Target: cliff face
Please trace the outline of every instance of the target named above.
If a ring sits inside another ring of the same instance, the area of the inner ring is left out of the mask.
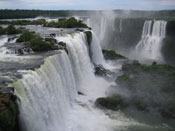
[[[166,36],[164,40],[163,41],[162,45],[162,49],[161,51],[166,62],[171,64],[175,64],[175,21],[168,21],[166,31]]]
[[[124,51],[126,52],[129,51],[133,51],[140,40],[141,40],[143,29],[144,24],[146,20],[152,20],[153,22],[153,19],[126,18],[124,19],[120,18],[116,18],[114,21],[114,26],[110,29],[106,29],[105,35],[103,40],[101,41],[103,48],[116,50],[117,51],[121,53]],[[175,63],[175,21],[173,20],[167,20],[166,33],[166,35],[161,44],[161,53],[166,63],[173,64]]]
[[[140,39],[142,34],[142,30],[144,23],[145,20],[143,19],[131,19],[133,18],[129,19],[130,18],[126,19],[115,19],[115,30],[114,30],[112,35],[111,36],[109,43],[109,47],[112,48],[117,49],[115,50],[120,49],[126,49],[130,48],[135,47],[135,46],[139,41]]]

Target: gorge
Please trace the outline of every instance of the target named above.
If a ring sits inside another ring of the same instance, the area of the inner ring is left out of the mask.
[[[175,100],[174,95],[174,62],[175,54],[169,53],[174,47],[172,46],[174,34],[174,29],[170,28],[175,26],[175,20],[142,18],[126,18],[120,17],[114,12],[110,12],[110,18],[107,17],[109,12],[102,15],[95,14],[87,17],[77,16],[75,18],[86,23],[88,27],[78,28],[58,28],[55,22],[50,23],[51,27],[45,26],[44,24],[34,25],[23,25],[17,24],[14,28],[22,27],[31,32],[34,32],[40,36],[35,36],[42,45],[47,44],[54,43],[54,48],[42,51],[33,51],[34,47],[32,45],[33,40],[22,42],[17,42],[21,34],[10,35],[6,34],[0,36],[0,83],[2,94],[10,94],[4,89],[14,88],[14,96],[19,110],[18,119],[20,127],[15,130],[28,131],[119,131],[123,130],[128,131],[137,130],[141,131],[150,130],[174,130],[175,107],[172,103],[172,110],[167,109],[170,113],[170,118],[163,117],[158,108],[163,108],[159,106],[154,108],[145,102],[150,107],[149,111],[135,109],[134,104],[130,101],[135,93],[127,89],[128,87],[135,88],[137,97],[151,98],[148,94],[153,91],[160,95],[159,87],[154,86],[154,81],[151,81],[152,87],[146,81],[147,77],[152,78],[152,74],[145,74],[148,72],[155,74],[155,81],[165,81],[168,87],[172,86],[170,93],[166,91],[160,99],[163,107],[170,101],[169,98],[173,101]],[[117,98],[126,98],[129,108],[123,109],[122,104],[116,109],[119,105],[115,105],[115,109],[108,108],[111,103],[108,106],[108,101],[100,107],[97,102],[97,98]],[[6,122],[0,119],[0,126],[0,130],[5,131],[12,131],[15,129],[8,129],[1,124]],[[167,74],[167,76],[158,77],[164,70]],[[40,17],[28,19],[31,21],[42,19]],[[54,19],[41,17],[48,22]],[[64,21],[62,17],[56,17],[56,20]],[[155,101],[159,101],[159,95],[155,96]],[[0,116],[5,119],[1,109]],[[106,75],[97,75],[98,71]],[[1,27],[5,28],[8,26],[4,24]],[[167,48],[165,43],[170,43]],[[138,84],[142,89],[137,89]],[[65,26],[70,27],[68,22]],[[171,56],[171,59],[166,59],[167,57]],[[138,76],[140,82],[136,81]],[[12,124],[7,123],[7,127]],[[155,87],[156,90],[150,90]],[[146,85],[140,86],[141,83]],[[170,80],[170,85],[167,84]],[[145,91],[148,88],[148,92]]]

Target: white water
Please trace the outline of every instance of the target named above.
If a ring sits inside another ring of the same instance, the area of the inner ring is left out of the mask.
[[[139,43],[137,44],[136,49],[137,54],[141,55],[142,58],[157,60],[161,60],[162,59],[161,50],[162,45],[162,41],[165,37],[166,31],[166,26],[167,22],[166,21],[162,21],[158,20],[160,21],[145,21],[142,34],[142,37]]]
[[[8,36],[2,36],[0,39],[0,58],[3,59],[9,57],[16,56],[14,52],[14,51],[11,50],[6,47],[5,46],[5,45],[8,41]],[[15,43],[16,41],[16,37],[15,39],[9,42],[11,44]]]
[[[19,97],[20,119],[22,123],[24,131],[90,131],[112,131],[113,126],[116,124],[114,120],[112,120],[101,111],[93,107],[96,98],[100,97],[105,96],[105,91],[109,85],[105,80],[95,77],[94,75],[85,40],[85,36],[83,33],[77,34],[57,37],[57,40],[66,42],[68,50],[68,55],[63,51],[59,54],[57,54],[46,59],[44,64],[38,69],[34,71],[28,71],[28,73],[24,75],[23,79],[19,80],[11,85],[15,87],[15,94]],[[77,96],[78,90],[85,94],[84,96]]]
[[[105,61],[103,56],[101,47],[99,42],[94,32],[92,32],[92,42],[90,46],[91,51],[92,59],[93,62],[98,65],[99,64],[106,66],[105,65]]]
[[[28,71],[28,73],[24,75],[22,80],[20,80],[13,84],[16,90],[15,94],[16,93],[20,100],[19,105],[20,111],[21,125],[23,126],[23,130],[32,131],[68,131],[67,121],[67,117],[69,110],[71,106],[71,102],[76,98],[76,87],[69,59],[64,52],[62,54],[58,54],[54,56],[52,56],[45,60],[45,64],[41,66],[41,68],[35,71]]]
[[[103,16],[101,21],[100,28],[100,39],[98,40],[102,41],[104,38],[106,31],[107,26],[106,28],[107,24],[106,26],[107,23],[105,16],[104,18]]]
[[[8,51],[6,47],[4,47],[5,43],[7,43],[8,39],[8,37],[4,36],[6,37],[2,37],[0,40],[0,54],[1,56],[6,54]]]

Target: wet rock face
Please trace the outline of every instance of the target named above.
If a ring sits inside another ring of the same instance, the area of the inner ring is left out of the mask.
[[[11,91],[13,91],[13,88],[6,88],[8,89],[3,89],[3,94],[1,91],[0,94],[0,131],[15,131],[19,130],[18,127],[19,127],[18,124],[18,110],[17,105],[15,101],[16,101],[16,97],[12,94],[11,95]]]

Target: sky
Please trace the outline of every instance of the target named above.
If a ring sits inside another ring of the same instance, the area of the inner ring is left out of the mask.
[[[175,10],[175,0],[0,0],[0,9],[35,9],[54,10],[98,10],[105,10],[120,9],[131,10],[129,9],[138,10],[167,10],[171,9]]]

